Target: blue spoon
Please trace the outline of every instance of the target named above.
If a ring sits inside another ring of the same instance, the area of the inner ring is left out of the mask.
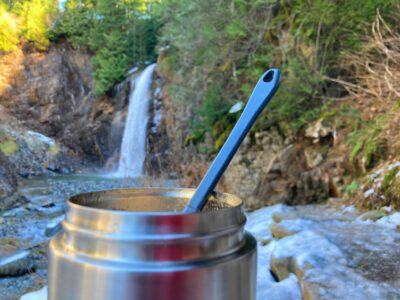
[[[196,190],[193,196],[183,211],[185,213],[192,213],[199,212],[205,205],[210,194],[211,194],[233,157],[248,132],[253,125],[259,115],[278,89],[280,81],[280,69],[270,69],[262,75],[254,89],[243,112],[222,148],[212,163],[205,176]]]

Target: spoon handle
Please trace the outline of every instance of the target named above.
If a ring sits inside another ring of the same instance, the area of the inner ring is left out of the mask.
[[[278,89],[280,78],[280,71],[277,69],[270,69],[262,75],[254,89],[243,112],[222,148],[212,163],[205,176],[196,190],[193,196],[183,211],[185,213],[192,213],[201,211],[207,201],[210,194],[214,189],[222,175],[226,169],[243,140],[259,115]]]

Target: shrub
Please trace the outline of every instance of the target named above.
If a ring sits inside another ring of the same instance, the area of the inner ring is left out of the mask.
[[[56,3],[52,0],[27,0],[23,1],[18,1],[14,6],[13,10],[18,17],[19,33],[22,38],[33,43],[38,50],[46,50],[49,45],[49,31],[51,24],[51,13],[56,10]]]

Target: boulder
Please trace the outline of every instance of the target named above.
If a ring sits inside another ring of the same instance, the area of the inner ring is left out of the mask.
[[[364,221],[370,220],[372,221],[376,221],[387,215],[386,214],[385,211],[381,210],[374,210],[366,212],[360,216],[360,219]]]
[[[299,218],[298,214],[293,211],[289,210],[287,211],[278,211],[273,213],[272,215],[272,219],[277,223],[278,223],[284,220],[290,220],[297,219]]]
[[[297,219],[293,220],[288,220],[282,221],[278,224],[273,223],[269,226],[272,236],[278,239],[279,239],[295,234],[304,230],[308,230],[313,225],[313,221],[309,220],[300,219]]]
[[[19,194],[17,190],[18,183],[16,174],[13,166],[4,154],[0,151],[0,211],[13,207],[17,205],[26,201],[24,197]]]
[[[337,134],[335,129],[334,127],[336,126],[329,124],[324,124],[324,121],[321,119],[308,126],[305,131],[305,136],[308,138],[312,139],[314,143],[326,143],[333,144]]]

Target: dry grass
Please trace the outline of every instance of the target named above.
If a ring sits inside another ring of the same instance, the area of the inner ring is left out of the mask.
[[[376,102],[386,103],[389,101],[399,100],[400,96],[400,34],[389,27],[378,11],[375,22],[372,25],[371,34],[366,40],[363,46],[359,52],[346,55],[343,61],[344,68],[349,70],[354,76],[355,82],[351,82],[339,79],[328,78],[335,82],[342,84],[350,94],[356,98],[365,97],[373,97]]]
[[[375,22],[372,25],[370,34],[366,39],[360,51],[346,55],[342,65],[353,75],[352,82],[340,79],[329,79],[343,85],[349,93],[348,99],[350,99],[353,107],[360,111],[363,123],[361,129],[368,133],[371,126],[376,126],[379,130],[376,139],[384,141],[387,148],[384,155],[374,169],[383,168],[387,161],[397,161],[400,155],[400,33],[397,28],[391,27],[385,22],[378,10]],[[356,195],[354,200],[358,206],[373,209],[389,205],[398,208],[400,195],[399,184],[397,180],[391,181],[384,186],[375,186],[367,179],[371,177],[367,174],[363,180],[365,185],[364,191],[374,186],[374,194],[368,197],[363,196],[361,191]],[[366,127],[365,121],[369,121],[370,127]]]

